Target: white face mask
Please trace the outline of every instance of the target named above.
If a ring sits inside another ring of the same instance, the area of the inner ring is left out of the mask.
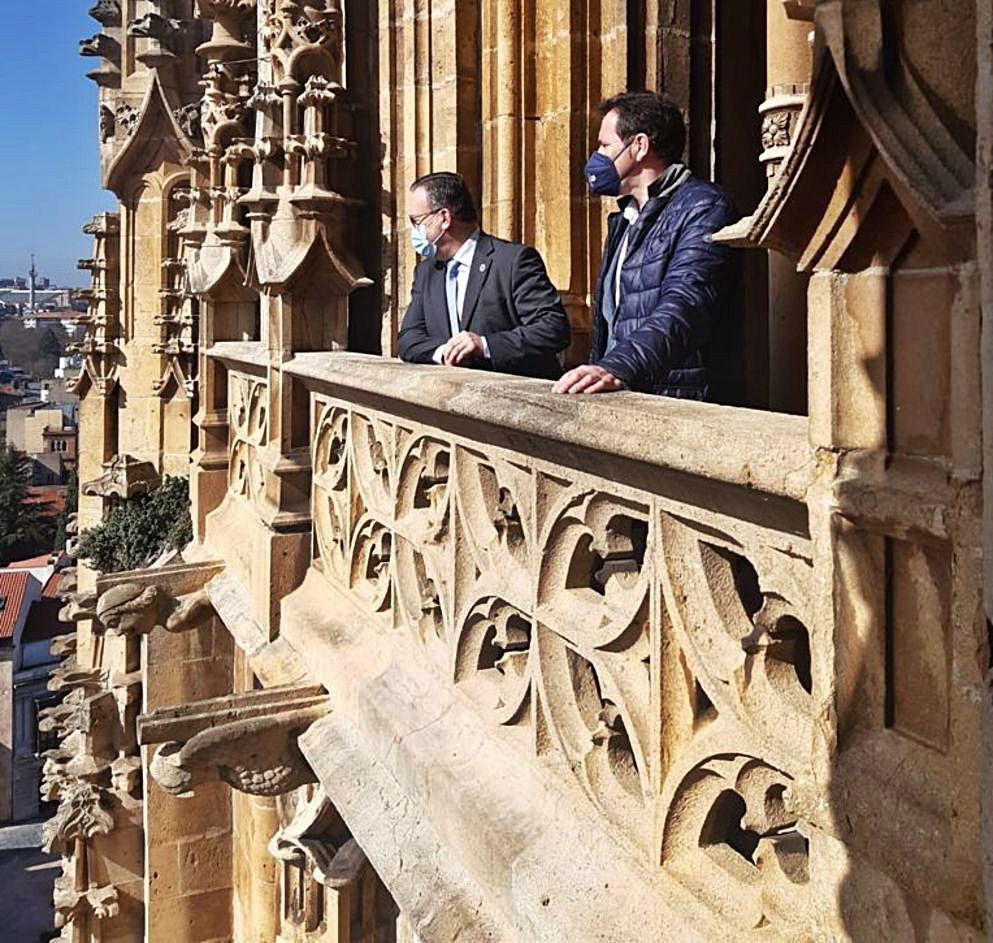
[[[418,225],[411,228],[411,244],[417,254],[428,261],[433,261],[437,254],[437,244],[444,234],[444,229],[433,242],[427,237],[426,219]],[[433,210],[429,215],[433,215],[441,210]]]

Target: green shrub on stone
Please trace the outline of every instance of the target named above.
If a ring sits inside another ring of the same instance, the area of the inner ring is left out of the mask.
[[[188,483],[185,478],[167,477],[159,488],[145,495],[122,502],[109,509],[101,523],[80,534],[78,556],[101,573],[118,572],[146,567],[167,550],[181,548],[192,540],[192,525],[190,516]]]

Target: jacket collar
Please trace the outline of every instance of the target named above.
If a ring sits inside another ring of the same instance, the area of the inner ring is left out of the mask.
[[[655,199],[668,199],[691,175],[689,169],[681,161],[671,165],[655,180],[648,186],[648,199],[642,209],[643,210]],[[618,205],[622,212],[633,203],[634,197],[630,194],[618,199]]]

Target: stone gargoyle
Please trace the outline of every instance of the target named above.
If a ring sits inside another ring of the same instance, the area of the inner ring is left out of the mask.
[[[89,8],[88,15],[105,26],[121,26],[121,11],[120,0],[99,0],[93,7]]]
[[[103,58],[116,63],[120,63],[121,52],[120,45],[115,39],[104,33],[98,33],[92,37],[79,41],[79,54],[83,56]]]
[[[179,797],[189,796],[202,783],[219,780],[244,793],[268,797],[280,795],[317,780],[298,748],[298,737],[329,710],[327,694],[319,687],[256,691],[153,712],[139,720],[139,741],[142,745],[161,743],[150,764],[151,775],[166,792]]]
[[[214,610],[204,589],[174,599],[155,584],[122,583],[110,587],[100,594],[95,606],[96,628],[114,636],[143,635],[160,626],[171,632],[182,632],[199,627],[213,617]]]
[[[164,17],[156,13],[148,13],[133,21],[128,30],[128,34],[135,37],[146,38],[162,42],[168,42],[180,34],[184,25],[182,20]]]

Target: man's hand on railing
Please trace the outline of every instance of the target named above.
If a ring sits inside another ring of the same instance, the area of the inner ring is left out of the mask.
[[[602,367],[591,364],[586,364],[569,371],[562,376],[554,385],[552,389],[553,393],[594,393],[615,391],[624,389],[624,383]]]
[[[488,357],[488,353],[484,339],[479,335],[469,331],[462,331],[451,338],[441,352],[442,362],[449,366],[461,366],[481,357]]]

